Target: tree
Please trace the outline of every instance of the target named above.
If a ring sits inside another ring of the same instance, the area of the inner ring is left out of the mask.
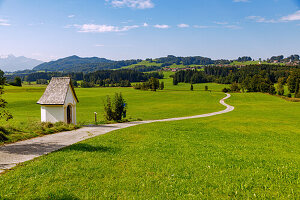
[[[72,84],[74,87],[78,87],[78,82],[76,80],[72,79]]]
[[[278,82],[277,89],[277,94],[280,95],[284,95],[284,84],[283,86],[282,82]]]
[[[287,80],[288,90],[289,88],[290,93],[294,93],[296,88],[297,79],[297,75],[295,71],[293,71],[290,75]]]
[[[192,83],[190,89],[192,92],[194,90],[193,85]]]
[[[205,86],[205,91],[208,91],[208,86]]]
[[[121,93],[115,93],[115,96],[113,100],[108,96],[107,95],[106,100],[104,104],[104,111],[105,111],[104,115],[107,120],[110,121],[114,120],[115,121],[119,121],[126,117],[127,107],[126,101],[124,99]]]
[[[158,89],[163,90],[164,88],[164,82],[161,82],[160,84],[160,88]]]
[[[159,83],[159,79],[152,77],[151,77],[149,81],[150,88],[152,91],[156,91],[158,89],[160,84]]]
[[[240,92],[241,88],[239,84],[235,82],[236,83],[232,83],[230,87],[232,92]]]
[[[4,94],[3,87],[4,89],[5,80],[6,80],[4,76],[4,72],[0,70],[0,119],[4,118],[7,122],[10,118],[11,119],[14,117],[7,111],[6,106],[7,108],[7,103],[2,97],[3,92]]]
[[[295,92],[295,98],[300,98],[300,88],[298,87],[300,87],[299,83],[300,85],[300,82],[298,78],[296,85]]]
[[[21,87],[22,85],[22,81],[20,77],[15,77],[15,78],[14,82],[11,82],[10,85],[17,86]]]
[[[178,82],[176,77],[174,77],[173,80],[173,85],[178,85]]]

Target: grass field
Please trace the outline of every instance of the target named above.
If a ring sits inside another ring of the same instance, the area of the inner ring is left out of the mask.
[[[236,108],[234,112],[208,118],[142,125],[117,131],[76,144],[62,150],[26,163],[0,176],[0,198],[15,199],[108,199],[217,199],[299,199],[300,143],[299,115],[300,111],[299,103],[293,103],[270,95],[250,94],[235,94],[227,102]]]
[[[166,89],[162,91],[153,92],[149,91],[141,91],[130,88],[75,88],[80,101],[77,107],[77,122],[81,125],[85,125],[94,123],[94,112],[98,112],[98,123],[107,123],[104,119],[103,102],[107,94],[113,96],[115,92],[121,92],[128,103],[128,110],[127,117],[130,121],[154,119],[160,119],[174,117],[195,115],[224,109],[218,102],[225,94],[218,92],[204,92],[204,85],[197,85],[194,92],[189,90],[190,84],[180,84],[176,87],[172,85],[170,77],[168,78],[171,73],[166,73],[165,85]],[[77,127],[58,124],[51,128],[40,124],[40,105],[35,104],[42,95],[46,86],[30,85],[24,85],[24,87],[17,87],[9,86],[5,87],[5,93],[4,97],[8,102],[8,108],[15,118],[8,122],[0,121],[0,139],[0,145],[4,143],[9,143],[30,138],[65,130],[71,130]],[[216,91],[221,91],[221,85],[213,84],[208,84],[210,88]],[[2,138],[4,134],[5,142]],[[1,129],[2,125],[5,129]]]
[[[202,92],[204,89],[204,85],[195,85],[193,93],[189,90],[190,84],[179,84],[179,86],[173,86],[170,78],[162,80],[165,82],[165,90],[156,92],[135,90],[132,88],[75,88],[80,103],[77,106],[77,121],[82,124],[88,124],[93,122],[94,118],[94,112],[97,112],[99,121],[103,121],[103,104],[104,100],[107,95],[113,95],[117,92],[122,92],[123,95],[128,104],[128,118],[132,120],[137,119],[141,119],[145,120],[150,119],[157,119],[173,117],[186,116],[210,112],[222,109],[222,106],[218,104],[218,100],[222,98],[224,94],[220,93],[222,87],[224,86],[216,84],[206,84],[214,92]],[[4,97],[8,103],[8,108],[14,116],[13,120],[9,121],[9,124],[13,125],[17,125],[40,120],[40,106],[35,104],[42,95],[46,86],[38,86],[15,87],[6,85]],[[8,123],[2,121],[3,125]]]

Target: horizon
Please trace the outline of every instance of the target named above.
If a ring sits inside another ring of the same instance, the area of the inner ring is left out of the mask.
[[[0,59],[5,59],[9,57],[10,56],[12,56],[16,58],[22,57],[26,58],[33,59],[40,61],[43,63],[51,62],[52,61],[56,61],[58,60],[67,58],[77,56],[75,57],[84,58],[100,58],[109,60],[114,62],[117,61],[124,61],[122,60],[114,60],[103,57],[91,56],[83,57],[76,55],[71,55],[64,57],[59,58],[47,61],[40,60],[33,58],[22,56],[24,55],[17,56],[13,54],[10,54],[6,55],[0,55]],[[166,56],[162,56],[154,58],[148,57],[144,59],[139,58],[127,59],[125,60],[139,60],[154,59],[161,58],[169,56],[182,57],[195,57],[200,56],[198,57],[203,57],[205,56],[197,55],[189,56],[171,55],[164,55]],[[233,59],[221,58],[215,59],[208,57],[205,58],[209,58],[213,60],[225,60],[234,61],[238,59],[238,58],[247,57],[251,57],[253,60],[258,61],[259,58],[256,59],[250,56],[244,55],[242,56],[237,56],[237,57]],[[260,58],[263,60],[267,60],[274,56],[281,56],[281,55],[285,58],[289,57],[290,56],[297,55],[299,54],[283,55],[282,54],[280,55],[274,55],[268,58]]]
[[[176,2],[169,0],[162,2],[155,0],[92,0],[87,2],[80,0],[70,1],[46,0],[41,3],[36,0],[10,0],[0,0],[0,26],[1,38],[0,55],[8,55],[23,56],[47,62],[74,55],[81,57],[98,57],[113,60],[119,60],[157,58],[172,55],[185,57],[190,56],[201,56],[213,59],[225,59],[232,60],[244,56],[250,56],[256,60],[260,58],[264,59],[280,55],[288,56],[300,53],[300,40],[297,40],[300,29],[300,0],[267,0],[262,2],[257,0],[230,0],[222,1],[218,0],[206,1],[191,0],[187,2]]]

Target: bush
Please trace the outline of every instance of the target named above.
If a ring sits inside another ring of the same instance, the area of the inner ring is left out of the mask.
[[[222,92],[226,93],[231,91],[229,90],[231,89],[225,88],[221,90],[223,91]]]
[[[8,140],[8,139],[5,134],[1,131],[0,132],[0,142],[3,142]]]
[[[236,83],[232,83],[230,87],[231,91],[234,92],[240,92],[241,88],[239,84],[235,82]]]
[[[5,128],[0,126],[0,142],[3,142],[8,140],[7,136],[5,136],[9,133],[8,132]]]
[[[126,109],[127,107],[126,102],[123,97],[121,93],[115,93],[115,96],[113,100],[108,96],[107,95],[106,101],[104,104],[104,109],[105,113],[104,114],[105,118],[109,121],[119,121],[126,117]]]
[[[289,93],[287,96],[290,98],[293,96]]]

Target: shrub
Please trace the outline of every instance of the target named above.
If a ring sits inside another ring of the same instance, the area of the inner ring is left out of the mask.
[[[108,96],[107,95],[106,101],[104,104],[104,114],[105,118],[109,121],[119,121],[126,117],[126,109],[127,107],[126,102],[123,97],[121,93],[115,93],[115,96],[113,100]]]
[[[226,88],[223,88],[222,91],[223,92],[225,93],[230,92],[230,89]]]
[[[8,140],[8,139],[4,133],[0,130],[0,142],[3,142]]]
[[[235,82],[236,83],[232,83],[230,87],[231,91],[234,92],[240,92],[241,88],[239,84]]]
[[[289,93],[287,96],[290,98],[293,96]]]
[[[8,132],[5,128],[0,126],[0,142],[3,142],[8,140],[9,139],[5,136],[9,133]]]

